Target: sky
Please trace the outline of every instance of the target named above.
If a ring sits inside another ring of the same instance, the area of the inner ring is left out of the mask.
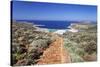
[[[91,5],[82,5],[66,4],[50,3],[37,2],[33,2],[19,1],[13,1],[11,6],[12,8],[12,19],[17,20],[52,20],[63,21],[67,21],[65,20],[70,21],[82,21],[86,20],[91,21],[97,21],[97,6]]]

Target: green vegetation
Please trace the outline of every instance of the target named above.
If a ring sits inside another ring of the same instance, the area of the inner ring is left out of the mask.
[[[64,39],[64,44],[65,48],[67,48],[68,49],[72,59],[72,62],[89,61],[96,61],[97,46],[97,31],[96,33],[97,29],[97,28],[95,24],[78,24],[77,26],[77,24],[73,26],[74,29],[74,27],[80,31],[75,33],[71,32],[67,32],[63,34],[64,36],[63,35]]]
[[[69,51],[71,57],[71,61],[74,62],[80,62],[84,61],[82,57],[80,57],[84,55],[84,51],[78,47],[78,44],[67,39],[64,40],[65,43],[64,44],[65,48]]]
[[[12,65],[18,65],[16,66],[23,65],[32,65],[37,63],[38,61],[38,60],[43,53],[44,50],[49,47],[50,43],[52,43],[53,39],[52,40],[52,35],[44,32],[36,31],[36,26],[35,28],[32,24],[19,22],[13,22],[12,27]]]
[[[37,63],[39,58],[43,55],[44,49],[45,51],[54,40],[55,42],[55,40],[54,36],[50,33],[47,33],[43,31],[39,31],[39,29],[37,32],[37,26],[36,28],[33,24],[24,22],[13,22],[12,27],[12,55],[11,53],[12,57],[12,65],[14,65],[15,67],[15,65],[19,66],[24,65],[33,65]],[[92,61],[96,61],[97,59],[97,28],[96,24],[85,24],[87,23],[83,24],[79,23],[80,24],[75,24],[71,27],[79,30],[79,32],[70,32],[68,31],[63,34],[64,35],[57,34],[57,36],[65,38],[64,39],[64,47],[69,53],[71,58],[71,62],[77,62]]]

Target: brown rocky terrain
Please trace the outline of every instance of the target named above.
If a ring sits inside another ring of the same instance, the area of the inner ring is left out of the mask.
[[[77,28],[80,31],[75,33],[67,31],[63,34],[63,35],[51,32],[39,31],[39,29],[37,26],[36,28],[33,24],[27,23],[20,22],[22,23],[17,22],[13,22],[12,27],[12,42],[11,47],[12,45],[11,52],[12,52],[11,57],[12,55],[11,64],[14,66],[24,66],[28,65],[43,64],[53,64],[70,63],[77,62],[92,61],[96,61],[97,59],[97,36],[96,25],[88,25],[78,24],[74,25],[75,29]],[[38,30],[36,29],[38,28]]]
[[[56,40],[52,43],[50,44],[49,48],[44,51],[43,56],[40,57],[42,58],[40,58],[38,63],[36,64],[53,64],[66,63],[70,63],[71,61],[69,53],[64,49],[63,42],[63,38],[56,36],[55,35]]]
[[[36,30],[37,28],[33,26],[33,25],[29,23],[17,22],[13,22],[12,29],[12,56],[11,54],[12,58],[12,65],[17,66],[29,65],[40,64],[50,64],[63,63],[67,63],[71,62],[69,54],[64,48],[63,42],[63,38],[60,36],[56,34],[46,32],[42,31],[38,31]]]
[[[44,50],[49,47],[49,45],[53,42],[52,37],[52,35],[51,34],[39,31],[36,31],[36,26],[35,28],[32,24],[20,22],[21,23],[17,22],[13,22],[12,27],[12,42],[11,46],[12,46],[11,50],[12,54],[11,53],[12,59],[11,58],[12,63],[11,64],[15,66],[18,65],[16,66],[25,65],[33,65],[37,63],[38,62],[37,59],[39,59],[41,55],[42,55]]]

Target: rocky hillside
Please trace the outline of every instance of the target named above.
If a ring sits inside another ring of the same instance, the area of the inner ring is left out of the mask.
[[[10,63],[14,66],[22,66],[38,64],[49,64],[66,63],[78,62],[91,61],[96,61],[97,59],[97,26],[96,24],[86,23],[82,24],[80,23],[76,23],[71,25],[70,28],[78,30],[78,32],[75,32],[67,31],[63,34],[60,34],[51,32],[47,32],[47,28],[46,30],[41,30],[33,24],[24,22],[13,22],[12,25],[12,46],[11,50],[12,54],[11,53],[12,59],[12,63]]]
[[[96,61],[97,59],[97,28],[96,24],[88,24],[90,23],[86,24],[87,23],[83,24],[79,23],[80,24],[75,23],[77,24],[73,24],[72,27],[73,28],[77,29],[80,31],[78,32],[74,32],[76,33],[70,32],[67,31],[67,32],[63,34],[64,40],[64,45],[66,49],[68,49],[72,59],[72,62],[76,62],[91,61]]]
[[[19,65],[17,66],[22,65],[33,65],[37,63],[39,61],[36,59],[39,59],[45,49],[49,47],[49,45],[53,42],[52,35],[48,33],[37,31],[36,32],[36,27],[33,26],[33,24],[26,23],[20,22],[13,22],[12,25],[12,46],[11,44],[12,48],[12,55],[11,53],[12,57],[12,63],[10,64],[15,65]]]

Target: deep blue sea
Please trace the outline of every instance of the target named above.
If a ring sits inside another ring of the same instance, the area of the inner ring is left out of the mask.
[[[41,25],[39,26],[38,27],[42,28],[55,29],[69,29],[67,27],[72,23],[69,21],[44,21],[32,20],[15,20],[19,22],[21,21],[22,22],[26,21],[24,22],[32,23],[37,25]]]

